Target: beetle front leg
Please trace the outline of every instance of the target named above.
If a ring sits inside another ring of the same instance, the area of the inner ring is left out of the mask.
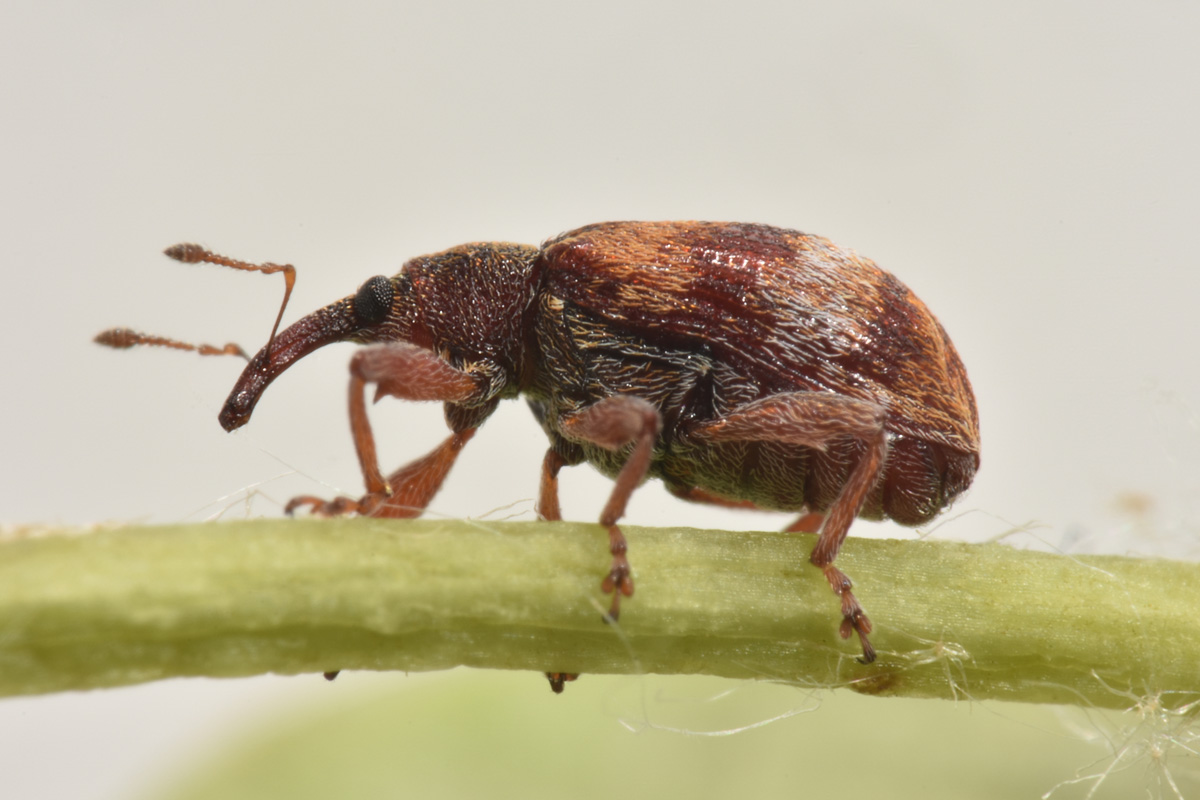
[[[440,487],[462,448],[474,435],[475,427],[456,431],[429,454],[397,470],[385,478],[379,468],[374,439],[366,409],[365,393],[367,383],[377,383],[376,400],[387,394],[410,400],[437,400],[460,403],[482,398],[476,380],[466,372],[452,367],[432,352],[405,342],[368,347],[358,352],[350,361],[349,406],[351,427],[357,456],[363,473],[366,493],[360,500],[341,497],[326,501],[310,496],[295,497],[284,509],[289,514],[301,506],[310,506],[312,513],[322,516],[337,516],[352,513],[367,516],[398,518],[416,517],[426,508]]]
[[[649,467],[654,444],[661,426],[660,415],[653,405],[639,398],[626,395],[616,395],[600,401],[582,410],[563,416],[560,420],[561,431],[569,439],[589,442],[610,450],[616,450],[632,442],[633,447],[615,482],[614,488],[601,514],[600,523],[608,529],[612,564],[609,573],[602,582],[602,591],[613,594],[608,619],[618,620],[621,596],[631,596],[634,590],[625,537],[616,523],[624,515],[628,501],[633,491],[645,477]]]
[[[843,639],[857,632],[863,650],[862,661],[869,664],[877,655],[868,638],[873,626],[853,593],[851,580],[833,564],[850,526],[882,472],[888,445],[884,424],[887,412],[878,404],[830,393],[798,392],[780,394],[742,406],[724,418],[700,425],[695,432],[698,437],[711,441],[767,441],[788,443],[824,450],[836,439],[848,436],[864,444],[865,449],[822,521],[818,515],[806,514],[788,530],[803,530],[819,523],[819,536],[809,561],[821,569],[827,581],[840,600],[843,619],[839,632]]]

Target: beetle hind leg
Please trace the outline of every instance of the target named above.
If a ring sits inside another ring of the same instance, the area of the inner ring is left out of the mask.
[[[724,508],[745,509],[754,510],[760,508],[754,503],[747,500],[731,500],[695,486],[667,483],[666,487],[669,493],[678,498],[690,502],[712,505]]]
[[[790,444],[822,450],[841,437],[849,437],[863,444],[864,448],[836,499],[824,514],[805,514],[788,530],[820,531],[809,562],[820,568],[835,594],[839,597],[843,619],[838,631],[844,639],[856,632],[862,646],[861,662],[868,663],[875,659],[876,653],[868,638],[873,626],[851,590],[852,582],[833,563],[853,521],[882,472],[888,446],[884,423],[887,412],[878,404],[831,393],[798,392],[774,395],[741,407],[724,417],[698,426],[694,433],[698,439],[710,441],[766,441]]]
[[[821,569],[833,591],[840,599],[843,618],[839,631],[842,638],[849,638],[852,632],[857,633],[863,652],[860,660],[864,663],[875,661],[876,653],[868,638],[873,626],[852,592],[850,579],[833,564],[853,520],[861,509],[866,497],[882,472],[887,453],[887,437],[881,426],[874,434],[864,437],[866,448],[828,512],[820,528],[818,539],[810,557],[810,562]]]
[[[868,637],[872,630],[872,623],[851,591],[852,581],[840,570],[830,563],[821,568],[834,593],[840,597],[843,620],[839,627],[839,635],[844,639],[848,639],[852,633],[857,633],[862,649],[861,663],[871,663],[876,659],[876,653]]]

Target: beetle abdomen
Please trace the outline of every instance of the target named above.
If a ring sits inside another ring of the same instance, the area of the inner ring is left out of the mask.
[[[670,451],[652,465],[650,474],[663,479],[677,494],[695,487],[715,496],[733,501],[748,501],[763,510],[827,512],[839,495],[862,452],[862,445],[847,438],[821,451],[806,447],[768,442],[729,442]],[[968,487],[976,469],[976,456],[902,435],[892,435],[884,472],[868,495],[859,516],[868,519],[887,518],[909,526],[927,523]]]

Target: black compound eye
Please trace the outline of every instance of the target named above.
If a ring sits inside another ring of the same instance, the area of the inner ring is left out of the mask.
[[[377,324],[385,318],[392,305],[394,293],[391,282],[386,276],[375,276],[364,283],[355,295],[353,303],[354,312],[359,324],[364,326]]]

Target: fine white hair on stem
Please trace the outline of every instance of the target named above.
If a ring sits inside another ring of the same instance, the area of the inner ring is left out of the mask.
[[[1200,692],[1160,691],[1149,690],[1140,692],[1113,687],[1093,670],[1092,675],[1103,688],[1114,696],[1128,700],[1129,705],[1116,720],[1109,716],[1089,716],[1089,727],[1078,731],[1084,738],[1100,742],[1107,752],[1099,758],[1078,770],[1076,776],[1061,782],[1041,796],[1047,800],[1071,786],[1086,786],[1085,800],[1093,800],[1104,785],[1116,775],[1141,766],[1144,771],[1144,785],[1148,797],[1184,800],[1186,796],[1180,786],[1180,775],[1194,782],[1200,777]]]

